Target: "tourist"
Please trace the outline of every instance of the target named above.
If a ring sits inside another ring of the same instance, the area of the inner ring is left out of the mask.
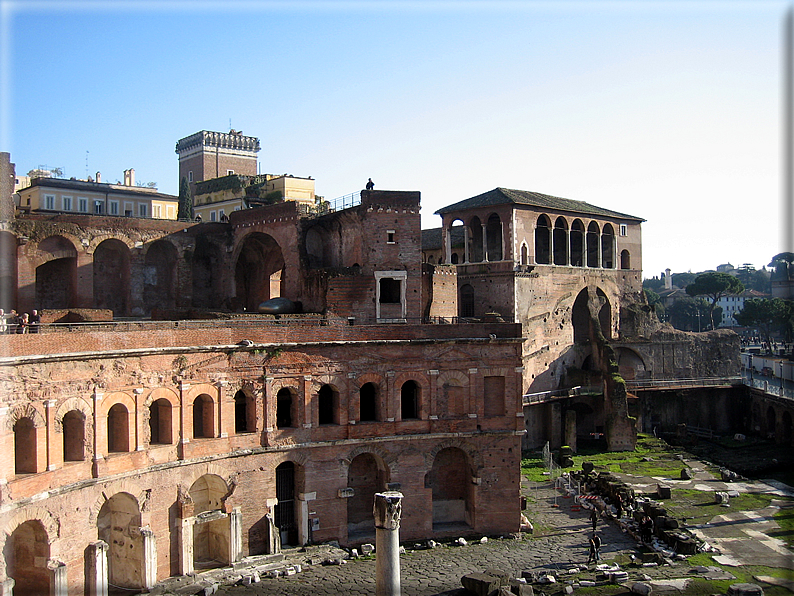
[[[7,326],[7,333],[12,334],[16,333],[20,318],[16,310],[12,309],[6,320]]]
[[[0,334],[4,334],[7,333],[7,327],[6,316],[4,311],[5,310],[0,308]]]
[[[592,524],[592,529],[594,533],[596,530],[598,518],[597,508],[594,506],[592,510],[589,518]]]
[[[653,526],[653,522],[650,517],[646,513],[643,517],[640,523],[640,529],[641,541],[645,543],[651,542],[652,536]]]
[[[374,183],[371,178],[369,178],[367,183],[366,184],[366,190],[370,191],[374,189]]]
[[[622,515],[623,507],[622,498],[620,494],[619,493],[616,497],[615,504],[614,504],[616,512],[616,518],[619,519],[623,516]]]
[[[29,333],[38,333],[41,321],[41,318],[36,309],[33,309],[29,321]]]
[[[17,326],[16,333],[19,334],[23,334],[28,333],[29,319],[29,313],[24,313],[19,319]]]
[[[592,562],[598,563],[600,559],[600,554],[601,540],[595,531],[589,539],[589,555],[587,563],[588,565]]]

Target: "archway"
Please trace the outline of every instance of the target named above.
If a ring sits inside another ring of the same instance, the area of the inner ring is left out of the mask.
[[[222,279],[221,268],[223,264],[223,260],[220,248],[209,240],[207,236],[199,235],[196,239],[196,244],[192,260],[192,306],[200,308],[219,308],[224,306],[223,301],[225,293],[217,291]]]
[[[644,377],[646,369],[645,364],[641,356],[632,350],[624,347],[618,347],[615,351],[620,376],[627,380],[632,380]]]
[[[113,310],[114,316],[122,316],[128,314],[129,300],[130,265],[129,247],[118,239],[106,239],[96,247],[93,257],[93,287],[94,303],[97,308]]]
[[[630,252],[625,249],[621,251],[620,260],[620,269],[627,270],[631,269],[631,265]]]
[[[205,474],[195,481],[188,491],[194,505],[193,544],[194,558],[194,566],[197,570],[221,566],[230,562],[230,526],[229,521],[223,513],[223,499],[228,492],[227,484],[221,477],[213,474]]]
[[[13,427],[14,439],[14,452],[15,474],[37,473],[37,442],[36,429],[34,425],[34,421],[28,417],[23,417],[16,421]]]
[[[586,239],[586,263],[587,267],[595,268],[600,266],[599,260],[600,252],[600,232],[598,224],[594,221],[591,221],[587,228]]]
[[[469,284],[465,284],[460,287],[460,316],[466,318],[475,317],[474,288]]]
[[[601,236],[601,267],[610,269],[615,268],[614,255],[615,239],[614,230],[611,224],[608,223],[604,225]]]
[[[293,399],[292,391],[287,388],[283,388],[278,391],[276,398],[276,428],[291,428],[294,426],[293,405],[294,400]]]
[[[434,532],[455,529],[461,525],[471,526],[470,505],[472,497],[471,490],[472,485],[470,467],[466,453],[459,448],[449,447],[439,451],[434,459],[427,483],[428,487],[432,490],[432,501],[433,511],[432,515]]]
[[[38,249],[40,253],[46,253],[47,260],[36,268],[36,303],[38,309],[62,309],[74,306],[77,269],[77,252],[72,242],[61,236],[52,236],[39,243]]]
[[[85,414],[79,410],[71,410],[65,414],[62,421],[63,439],[63,458],[64,462],[75,461],[83,461],[85,458],[85,427],[86,419]]]
[[[255,232],[246,237],[240,250],[235,267],[235,276],[236,298],[238,306],[247,311],[257,312],[259,304],[269,299],[282,296],[286,281],[285,264],[281,248],[273,237],[263,233]]]
[[[556,265],[568,265],[568,251],[569,245],[567,221],[562,217],[558,217],[555,222],[553,233],[553,263]]]
[[[420,395],[420,387],[415,381],[409,380],[403,384],[400,391],[401,395],[401,420],[415,419],[419,419]]]
[[[535,230],[535,262],[539,264],[551,264],[551,222],[547,215],[540,215],[537,220]]]
[[[359,418],[361,422],[373,422],[378,420],[378,386],[371,382],[368,382],[361,386],[359,393],[359,400],[360,414]]]
[[[503,258],[503,233],[501,220],[498,214],[495,213],[490,215],[487,221],[486,231],[487,243],[487,257],[488,261],[501,261]]]
[[[378,492],[385,490],[388,479],[386,467],[376,456],[370,453],[361,453],[352,460],[348,469],[348,487],[353,489],[354,493],[347,501],[347,513],[348,541],[355,542],[374,535],[374,518],[373,513],[374,495]]]
[[[116,452],[129,452],[129,414],[127,409],[122,403],[116,403],[109,409],[107,417],[107,447],[109,453]]]
[[[469,225],[470,234],[469,251],[469,262],[479,262],[483,261],[483,226],[479,217],[475,216],[471,218]]]
[[[143,587],[143,541],[141,533],[141,516],[137,500],[127,493],[116,493],[102,505],[97,518],[98,538],[108,544],[107,562],[108,566],[108,582],[113,586],[129,589]]]
[[[296,468],[293,462],[287,461],[276,467],[276,494],[278,503],[275,508],[275,525],[279,529],[282,545],[295,545],[298,541],[298,528],[296,510]]]
[[[16,596],[38,596],[50,594],[50,577],[46,562],[50,556],[50,548],[46,531],[42,523],[38,520],[30,520],[19,525],[6,540],[3,555],[6,566],[6,575],[16,581],[12,592]]]
[[[193,403],[193,438],[213,438],[215,434],[214,402],[210,396],[206,394],[201,394],[196,397]]]
[[[575,299],[572,312],[573,338],[574,343],[586,342],[590,341],[590,311],[588,306],[589,296],[588,289],[584,288],[579,293]],[[600,288],[596,288],[596,298],[600,298],[601,305],[598,312],[599,327],[602,333],[607,340],[611,339],[611,309],[609,301],[604,292]]]
[[[256,427],[256,423],[255,402],[254,398],[242,390],[238,390],[234,395],[235,415],[235,433],[243,433],[254,432]]]
[[[583,222],[579,219],[575,219],[571,225],[570,240],[570,254],[571,266],[578,267],[582,267],[584,264],[584,246],[585,232]]]
[[[320,425],[334,425],[339,424],[339,393],[333,386],[326,384],[320,388],[318,395],[318,413]]]
[[[172,405],[166,398],[160,398],[152,403],[149,407],[149,412],[150,444],[173,444],[172,427]]]
[[[173,309],[176,304],[177,281],[176,277],[177,250],[174,245],[165,240],[158,240],[151,244],[146,253],[144,268],[144,281],[143,294],[144,306],[147,314],[156,308],[165,309]]]

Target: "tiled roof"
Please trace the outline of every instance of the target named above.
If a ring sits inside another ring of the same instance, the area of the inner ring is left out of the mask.
[[[547,195],[538,192],[515,190],[498,187],[490,191],[442,208],[434,213],[441,215],[453,212],[482,207],[509,204],[524,205],[546,209],[571,212],[595,216],[609,217],[632,220],[641,222],[646,220],[638,217],[613,211],[592,205],[585,202]]]
[[[442,248],[442,228],[434,228],[421,231],[421,250],[438,250]],[[463,226],[455,226],[451,228],[452,240],[452,246],[463,246],[465,241],[464,238],[464,231]]]

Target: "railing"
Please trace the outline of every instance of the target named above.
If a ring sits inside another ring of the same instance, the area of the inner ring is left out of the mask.
[[[601,387],[593,386],[577,386],[572,388],[541,392],[526,394],[522,396],[522,405],[526,406],[539,403],[542,403],[556,399],[563,399],[571,397],[589,395],[599,395],[603,393]]]
[[[794,382],[789,380],[771,376],[761,376],[757,373],[750,374],[749,370],[743,369],[743,382],[746,386],[758,389],[772,395],[785,398],[794,399]]]
[[[318,215],[334,212],[360,205],[361,202],[360,191],[338,197],[329,201],[322,201],[318,206],[317,211]]]
[[[625,380],[626,389],[644,389],[659,388],[663,389],[672,388],[704,387],[711,386],[738,385],[742,384],[742,376],[729,376],[727,377],[689,378]]]

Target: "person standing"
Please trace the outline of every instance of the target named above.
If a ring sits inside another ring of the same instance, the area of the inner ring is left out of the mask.
[[[0,308],[0,334],[6,334],[7,332],[7,327],[6,316],[4,310],[5,309]]]
[[[41,318],[36,309],[33,309],[29,321],[29,333],[38,333],[41,320]]]
[[[597,507],[596,509],[595,505],[591,511],[590,518],[589,518],[592,524],[592,529],[594,533],[596,530],[598,518]]]
[[[588,565],[592,562],[598,563],[600,559],[600,554],[601,540],[595,531],[589,539],[589,555],[587,563]]]
[[[374,189],[374,183],[371,178],[369,178],[366,184],[366,190],[370,191]]]

